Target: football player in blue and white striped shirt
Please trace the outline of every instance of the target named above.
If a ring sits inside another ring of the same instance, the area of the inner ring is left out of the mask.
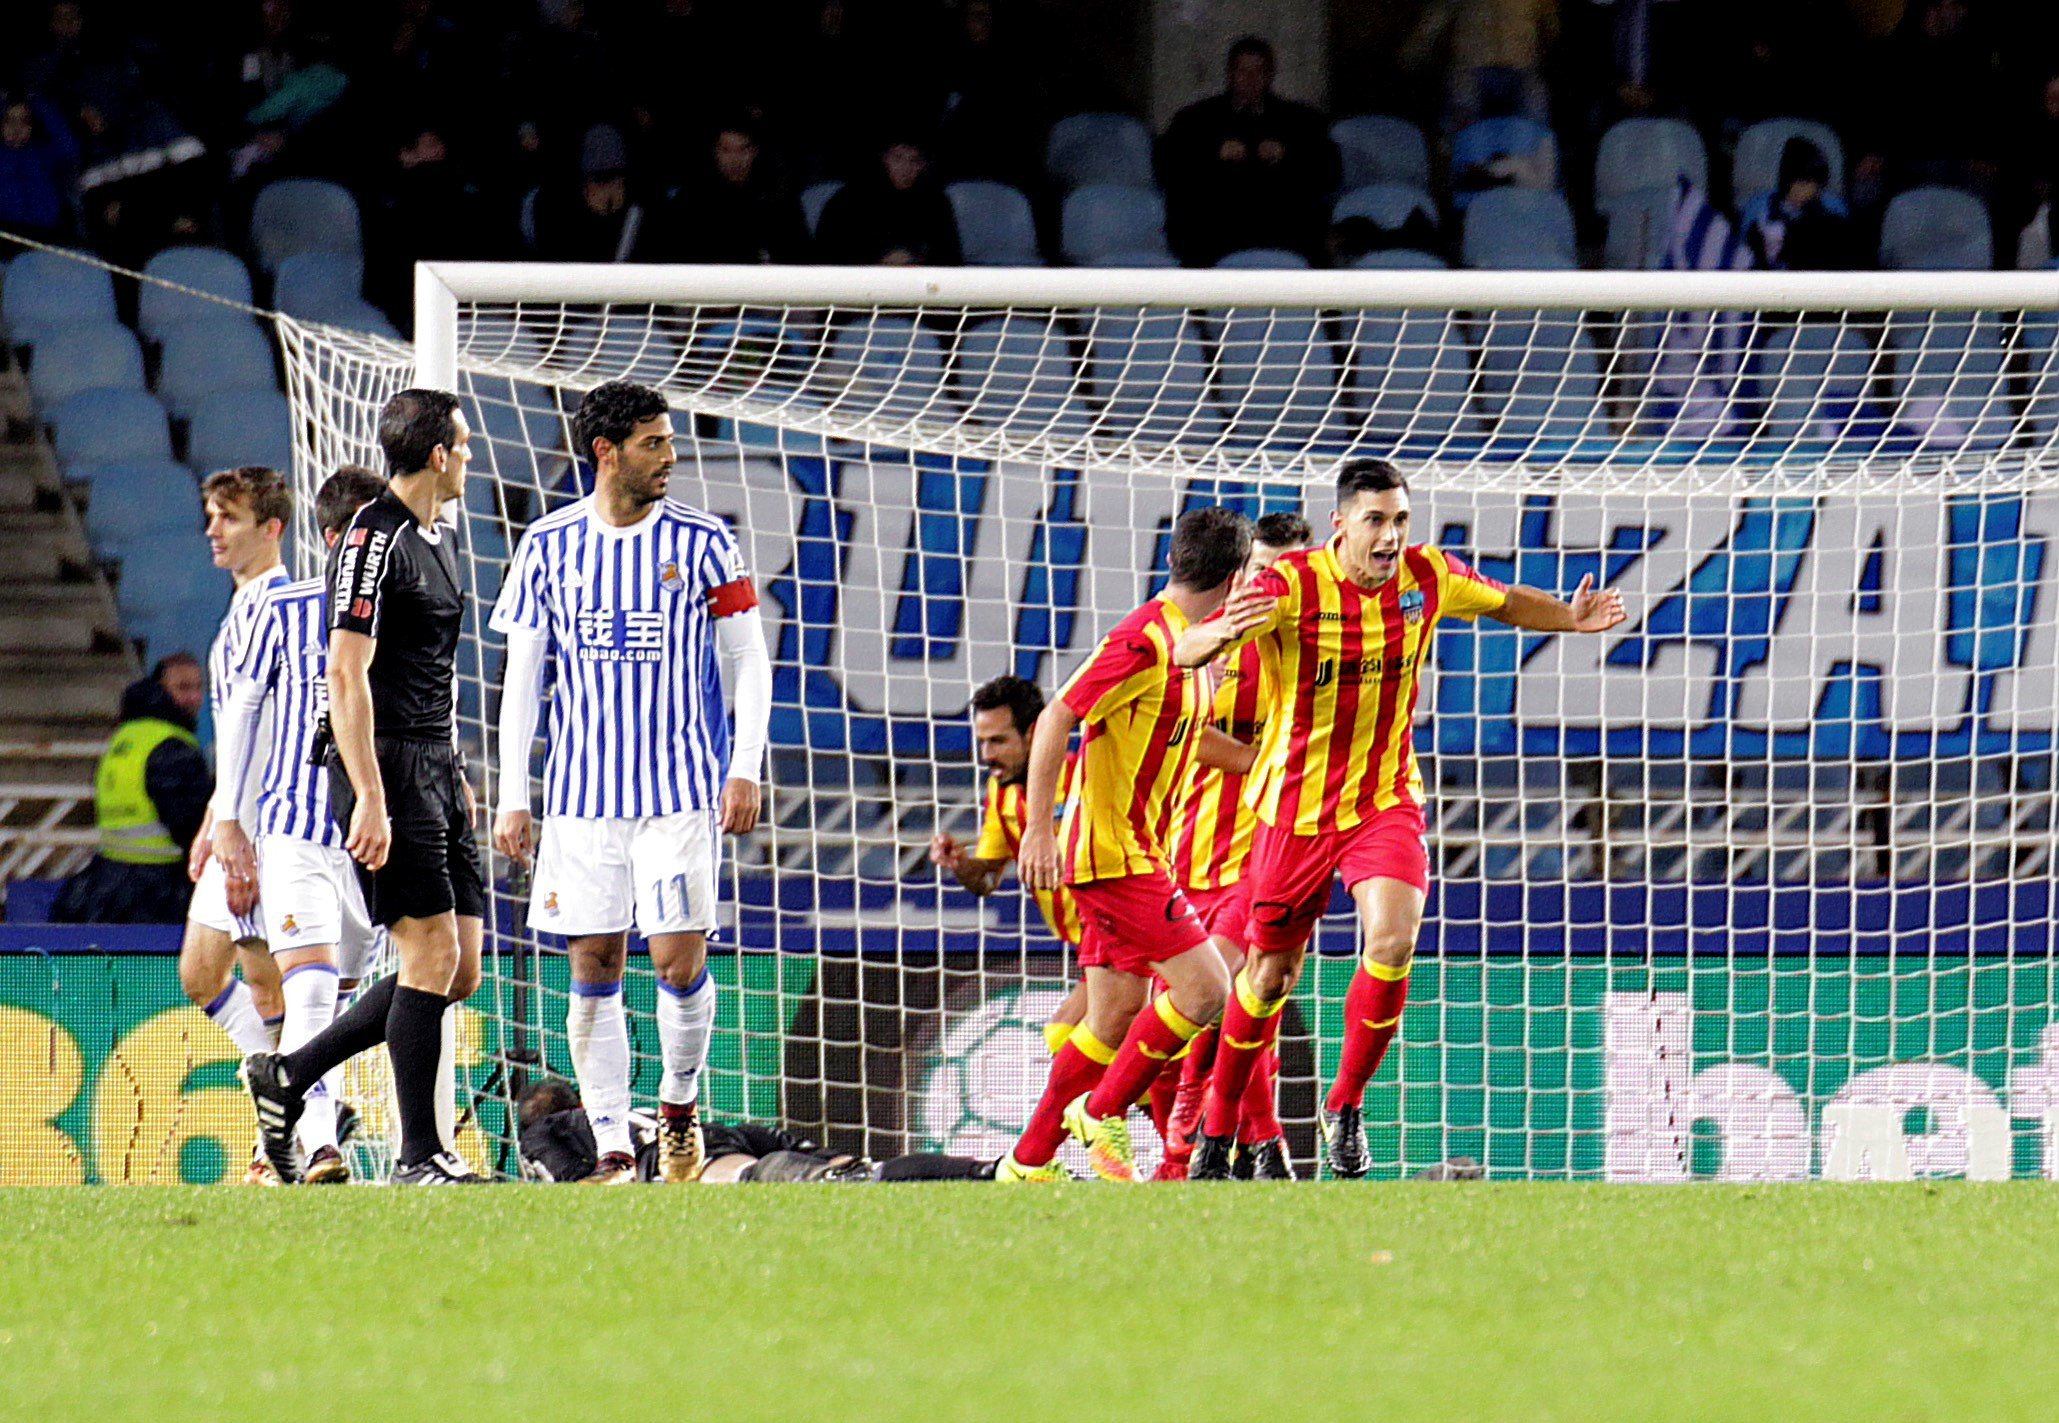
[[[631,1064],[621,988],[631,921],[648,941],[659,990],[661,1176],[670,1183],[697,1180],[705,1158],[696,1107],[714,1019],[715,990],[706,968],[706,938],[715,926],[720,835],[748,833],[758,822],[772,674],[754,589],[735,540],[723,520],[664,498],[675,455],[667,401],[655,390],[618,380],[589,391],[574,420],[577,447],[596,467],[596,493],[533,522],[517,548],[490,624],[507,636],[508,655],[500,718],[496,847],[520,863],[537,854],[530,915],[532,929],[567,936],[573,971],[566,1034],[602,1161],[590,1181],[607,1185],[636,1179],[629,1126]],[[553,673],[540,845],[530,816],[529,764],[546,659]],[[725,682],[735,702],[735,745],[722,699]]]
[[[331,811],[327,771],[312,751],[326,703],[326,578],[273,584],[263,599],[217,724],[219,769],[212,809],[216,856],[232,864],[249,858],[250,830],[256,830],[259,898],[268,943],[282,982],[284,1014],[279,1047],[290,1052],[326,1028],[335,1016],[338,998],[369,971],[377,943],[355,870]],[[337,1140],[337,1069],[309,1089],[297,1132],[306,1163],[302,1179],[311,1184],[345,1183],[350,1175]],[[326,546],[333,546],[360,507],[385,491],[385,481],[361,466],[345,465],[324,482],[316,497],[316,520]],[[243,810],[251,784],[260,783],[254,821],[246,823]],[[271,728],[258,782],[260,726]]]

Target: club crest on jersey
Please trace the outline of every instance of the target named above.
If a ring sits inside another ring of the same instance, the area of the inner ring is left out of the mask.
[[[289,935],[299,933],[299,928],[295,914],[288,913],[282,918],[281,925],[282,932]]]
[[[685,583],[677,562],[668,560],[662,567],[659,581],[662,589],[667,592],[676,594],[684,591]]]
[[[547,914],[556,914],[558,910],[558,897],[555,891],[551,891],[546,894],[542,910]]]
[[[1405,622],[1410,623],[1419,623],[1424,616],[1425,598],[1423,590],[1417,589],[1404,592],[1399,595],[1399,608]]]

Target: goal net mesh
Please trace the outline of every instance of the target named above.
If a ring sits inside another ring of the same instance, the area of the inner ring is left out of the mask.
[[[2059,325],[2049,309],[1891,313],[1668,310],[1660,287],[1646,309],[1559,311],[1249,307],[865,307],[459,301],[458,378],[475,448],[460,537],[470,589],[460,716],[480,785],[490,784],[502,646],[483,624],[523,527],[591,487],[567,430],[582,391],[618,376],[664,389],[681,435],[670,495],[732,519],[760,587],[776,675],[766,824],[730,849],[714,968],[722,1000],[705,1111],[785,1122],[848,1151],[1000,1153],[1037,1097],[1048,1061],[1038,1029],[1075,970],[1014,883],[978,902],[927,861],[932,834],[976,835],[983,787],[966,720],[971,689],[1006,671],[1054,688],[1112,623],[1160,586],[1171,521],[1192,505],[1302,511],[1326,531],[1335,463],[1352,452],[1396,457],[1414,478],[1417,533],[1495,576],[1566,594],[1587,574],[1624,592],[1632,619],[1609,636],[1570,639],[1450,622],[1440,632],[1415,734],[1428,788],[1433,889],[1401,1038],[1366,1098],[1375,1175],[1407,1174],[1464,1155],[1499,1177],[1650,1179],[2059,1174],[2059,1028],[2053,1025],[2055,585],[2059,585]],[[568,1077],[563,944],[526,929],[523,883],[496,860],[487,977],[463,1032],[475,1155],[511,1171],[512,1094],[541,1071]],[[345,460],[374,464],[379,404],[413,378],[410,348],[286,323],[301,491]],[[1336,1061],[1357,933],[1340,894],[1289,1012],[1280,1105],[1302,1174],[1312,1169],[1315,1105]],[[648,960],[633,958],[629,994],[640,1103],[652,1101],[658,1068]]]

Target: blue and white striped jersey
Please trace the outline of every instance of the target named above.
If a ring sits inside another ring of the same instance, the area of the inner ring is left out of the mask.
[[[730,730],[724,705],[714,621],[755,607],[758,599],[735,539],[721,519],[682,504],[664,501],[638,524],[618,529],[602,520],[589,497],[539,519],[522,535],[490,622],[501,633],[524,630],[547,635],[552,682],[545,776],[545,814],[584,818],[649,817],[717,807],[730,756]]]
[[[332,848],[343,848],[344,838],[331,813],[327,770],[309,760],[316,731],[327,707],[326,664],[326,578],[317,577],[275,585],[264,599],[235,675],[261,686],[270,725],[266,763],[254,826],[260,834],[288,836]]]
[[[210,647],[207,663],[211,714],[216,724],[220,726],[232,687],[262,609],[263,599],[272,588],[285,584],[289,577],[282,565],[236,589],[216,637]],[[257,795],[247,784],[239,815],[239,821],[247,826],[256,807]]]

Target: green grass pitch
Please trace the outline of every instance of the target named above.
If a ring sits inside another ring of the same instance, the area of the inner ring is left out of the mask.
[[[70,1189],[0,1191],[0,1417],[46,1420],[611,1418],[880,1420],[1123,1419],[2050,1419],[2059,1377],[2059,1195],[2041,1184],[1632,1188],[1585,1185],[1338,1185],[1019,1189],[977,1185],[441,1190]]]

